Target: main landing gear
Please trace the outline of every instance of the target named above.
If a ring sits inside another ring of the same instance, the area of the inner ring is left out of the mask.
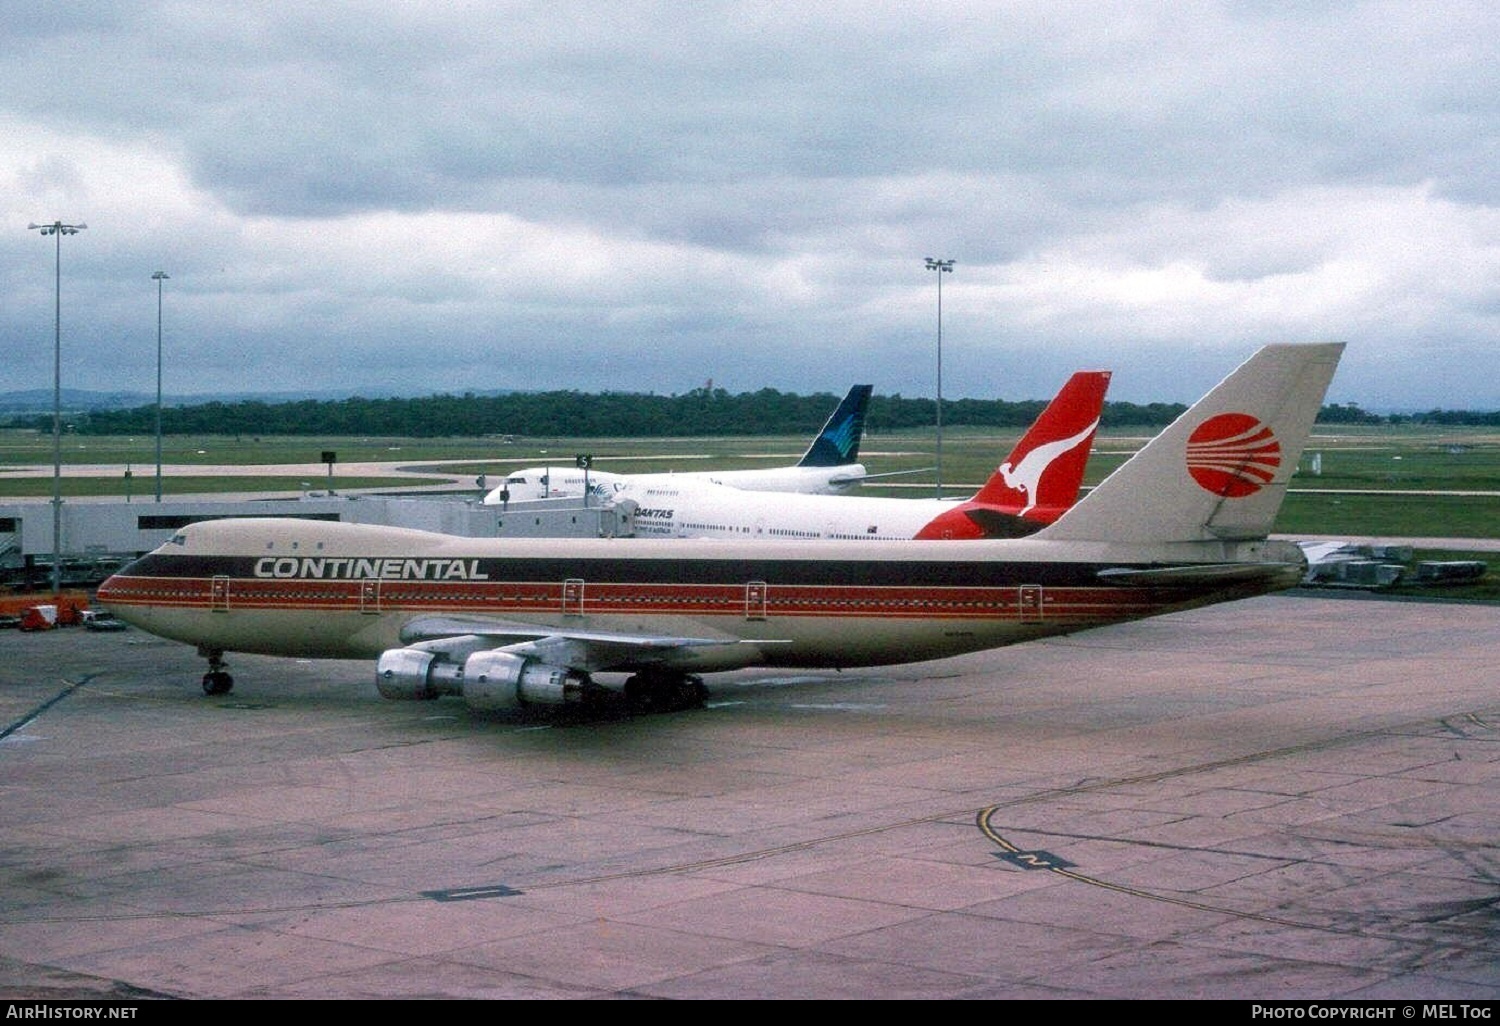
[[[695,675],[668,671],[643,671],[630,676],[623,685],[628,709],[632,713],[666,712],[702,708],[708,696],[708,691],[701,678]]]
[[[208,659],[209,668],[202,678],[202,688],[205,694],[211,696],[228,694],[233,688],[233,678],[227,671],[227,665],[223,659],[223,650],[199,648],[199,654]]]

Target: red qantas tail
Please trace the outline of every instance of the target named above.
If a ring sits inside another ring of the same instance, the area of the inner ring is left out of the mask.
[[[989,479],[973,497],[936,517],[914,537],[921,539],[1002,537],[1026,535],[1057,519],[1077,500],[1110,378],[1110,371],[1075,372]]]
[[[1052,523],[1077,500],[1110,377],[1109,371],[1076,372],[971,501],[976,504],[994,507],[1039,523]]]

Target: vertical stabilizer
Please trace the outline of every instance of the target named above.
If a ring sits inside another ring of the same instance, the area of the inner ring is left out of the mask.
[[[957,539],[1016,537],[1032,534],[1042,525],[1052,523],[1077,501],[1110,378],[1108,371],[1081,371],[1073,374],[978,492],[970,500],[947,506],[913,536],[918,539]]]
[[[1256,539],[1269,535],[1344,347],[1342,343],[1268,345],[1262,348],[1053,524],[1034,537],[1046,539],[1137,543]]]
[[[993,506],[1037,522],[1051,523],[1077,501],[1110,378],[1108,371],[1081,371],[1073,374],[972,500],[974,504]]]
[[[863,434],[867,406],[873,389],[873,385],[855,385],[848,392],[797,465],[801,467],[835,467],[856,463]]]

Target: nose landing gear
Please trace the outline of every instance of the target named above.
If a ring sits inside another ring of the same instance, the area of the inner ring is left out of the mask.
[[[202,687],[204,694],[212,696],[228,694],[233,689],[233,678],[227,671],[227,665],[223,659],[223,651],[215,649],[200,649],[198,653],[208,659],[209,668],[202,678]]]

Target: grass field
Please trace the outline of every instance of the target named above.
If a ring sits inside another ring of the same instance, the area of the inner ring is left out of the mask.
[[[483,473],[492,484],[510,469],[541,464],[571,466],[577,454],[590,453],[600,469],[622,472],[744,468],[794,462],[807,442],[803,437],[763,437],[656,439],[523,439],[508,443],[497,439],[301,438],[248,439],[212,436],[164,439],[163,462],[169,466],[267,467],[267,473],[249,476],[200,474],[163,477],[164,495],[321,489],[330,484],[320,454],[335,451],[335,489],[402,489],[422,482],[383,473],[340,474],[343,465],[380,462],[452,475],[465,488]],[[1428,433],[1409,428],[1319,430],[1304,456],[1277,529],[1288,533],[1500,538],[1500,433],[1454,429]],[[147,438],[67,437],[62,451],[64,496],[143,497],[154,493],[154,442]],[[911,497],[936,495],[935,450],[932,432],[866,437],[862,459],[873,474],[903,473],[864,487],[865,494]],[[943,439],[943,494],[958,498],[976,489],[1014,442],[1017,435],[949,428]],[[0,499],[50,497],[52,476],[18,477],[20,468],[50,469],[53,459],[50,435],[28,431],[0,431]],[[1101,434],[1090,462],[1085,484],[1097,484],[1146,441],[1145,434]],[[106,476],[85,476],[84,468],[111,467]],[[291,472],[271,470],[287,463],[304,465]]]

